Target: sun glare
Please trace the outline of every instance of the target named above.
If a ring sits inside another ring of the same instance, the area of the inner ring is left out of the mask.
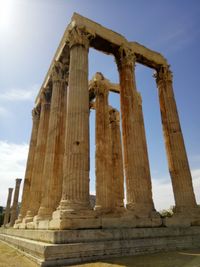
[[[14,2],[15,0],[0,0],[0,29],[3,30],[8,30],[10,26],[13,19]]]

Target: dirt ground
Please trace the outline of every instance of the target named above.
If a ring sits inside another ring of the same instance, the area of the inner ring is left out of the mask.
[[[115,258],[101,261],[93,263],[74,265],[72,266],[81,267],[200,267],[200,249],[196,250],[192,250],[172,252],[144,255],[128,257]],[[0,267],[39,267],[35,263],[31,261],[16,250],[12,248],[1,242],[0,243]]]
[[[78,265],[75,266],[78,267],[131,267],[200,267],[200,249],[196,250],[173,252],[159,253],[155,254],[143,255],[127,257],[116,258],[94,263]]]
[[[1,242],[0,243],[0,267],[38,267],[38,265],[33,262],[13,248]]]

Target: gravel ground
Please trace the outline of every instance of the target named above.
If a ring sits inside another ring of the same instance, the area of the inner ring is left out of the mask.
[[[78,265],[72,265],[75,267],[117,267],[200,267],[200,249],[196,250],[192,250],[172,252],[143,255],[128,257],[115,258],[98,262]],[[0,243],[0,267],[39,267],[35,263],[31,261],[16,250],[12,248],[1,242]]]

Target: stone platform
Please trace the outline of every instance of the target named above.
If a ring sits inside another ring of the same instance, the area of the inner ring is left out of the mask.
[[[65,230],[58,231],[44,230],[32,230],[10,229],[0,228],[0,239],[1,240],[15,247],[24,253],[41,266],[61,266],[102,259],[113,257],[150,253],[180,249],[199,248],[200,246],[200,227],[194,227],[181,228],[177,227],[167,228],[163,227],[155,228],[136,228],[106,229]]]

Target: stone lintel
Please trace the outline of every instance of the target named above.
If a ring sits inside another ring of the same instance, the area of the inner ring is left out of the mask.
[[[136,56],[136,61],[140,63],[149,67],[157,69],[162,65],[168,65],[167,61],[161,54],[149,49],[142,45],[136,42],[128,42],[125,37],[91,20],[76,13],[74,13],[70,23],[67,27],[62,38],[60,43],[57,49],[43,83],[39,92],[36,98],[35,104],[39,102],[40,96],[46,85],[50,76],[55,61],[57,61],[61,58],[67,44],[68,40],[68,34],[71,29],[76,26],[83,28],[89,33],[95,36],[95,37],[91,42],[90,46],[107,54],[115,54],[115,52],[123,43],[134,52]]]

